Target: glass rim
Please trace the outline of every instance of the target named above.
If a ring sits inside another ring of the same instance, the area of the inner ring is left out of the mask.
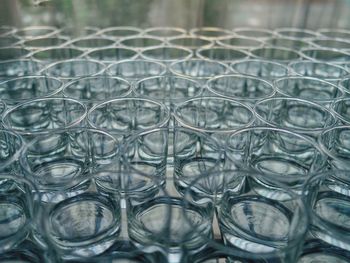
[[[232,36],[233,34],[234,33],[230,30],[225,28],[220,27],[208,26],[205,26],[201,27],[197,27],[190,29],[189,34],[191,36],[198,37],[202,37],[213,40],[217,40],[222,38],[223,37]],[[208,32],[216,32],[223,33],[223,35],[221,36],[217,36],[211,37],[213,36],[208,36],[200,34],[201,31]]]
[[[336,99],[344,97],[344,93],[345,93],[344,89],[339,86],[332,83],[328,81],[321,79],[317,77],[308,76],[290,75],[292,76],[288,76],[276,79],[274,82],[274,86],[277,92],[284,96],[289,97],[295,97],[281,90],[279,84],[290,80],[304,80],[316,82],[332,87],[339,91],[340,91],[341,95],[339,95]],[[313,99],[300,98],[303,99],[310,100],[314,102],[323,103],[330,103],[334,101],[334,98],[326,99],[317,99],[311,98]]]
[[[267,64],[271,64],[275,66],[277,66],[286,70],[287,70],[288,73],[290,69],[289,64],[288,65],[281,63],[277,61],[268,60],[264,59],[256,58],[248,58],[246,59],[238,60],[231,63],[230,62],[230,67],[232,71],[233,69],[234,74],[243,74],[245,75],[257,77],[258,76],[243,73],[239,72],[236,73],[235,71],[238,71],[233,67],[238,64],[242,64],[246,62],[255,62]]]
[[[324,37],[320,38],[316,38],[309,41],[312,43],[313,43],[316,48],[324,48],[322,47],[329,48],[333,48],[335,49],[349,51],[350,47],[350,39],[330,38],[332,37]],[[349,48],[345,48],[331,47],[326,47],[316,43],[314,43],[319,41],[329,41],[334,42],[345,43],[349,45]]]
[[[105,130],[108,132],[113,132],[113,129],[111,130],[106,129],[97,127],[95,123],[91,120],[91,116],[94,112],[96,110],[110,103],[132,101],[142,101],[146,102],[151,103],[154,105],[158,105],[160,108],[165,114],[164,119],[160,122],[147,129],[150,129],[155,128],[160,126],[164,126],[170,119],[170,112],[168,108],[162,103],[148,98],[130,97],[127,97],[123,98],[117,98],[104,101],[93,106],[87,113],[87,121],[92,128]]]
[[[181,107],[185,106],[185,105],[194,101],[214,100],[218,100],[227,101],[240,107],[245,108],[250,114],[251,112],[251,120],[245,124],[243,125],[246,126],[250,126],[254,123],[256,119],[256,115],[252,108],[246,104],[240,101],[228,98],[216,96],[203,96],[205,97],[201,97],[189,99],[175,106],[174,110],[173,115],[176,121],[180,123],[185,128],[186,128],[200,132],[214,133],[221,134],[226,134],[231,133],[240,128],[232,128],[223,130],[223,129],[217,130],[219,129],[208,129],[193,125],[193,124],[183,120],[179,113]]]
[[[48,61],[52,61],[52,59],[48,59],[37,58],[34,56],[41,52],[45,52],[55,50],[68,50],[77,51],[81,53],[77,56],[74,58],[80,58],[84,57],[84,50],[78,48],[66,46],[60,46],[62,47],[57,47],[41,48],[37,50],[32,51],[28,56],[29,57],[34,61],[36,62],[47,63]],[[61,59],[57,58],[59,59],[54,59],[54,61],[58,61],[65,60],[67,59]]]
[[[344,162],[344,161],[340,159],[335,155],[325,146],[323,141],[322,139],[325,134],[338,130],[342,130],[342,129],[350,131],[350,125],[346,124],[348,125],[340,125],[325,129],[325,130],[320,133],[317,139],[319,146],[326,155],[331,158],[338,161],[337,162],[345,163]],[[334,171],[329,171],[332,172],[336,172]]]
[[[101,29],[100,29],[95,33],[98,35],[103,35],[108,36],[114,38],[120,38],[123,36],[115,36],[107,34],[105,34],[106,32],[121,31],[126,30],[133,31],[135,32],[135,36],[138,35],[139,35],[143,32],[141,28],[130,26],[111,26],[113,27],[108,27]]]
[[[194,79],[192,79],[188,77],[184,77],[176,75],[159,75],[157,76],[152,76],[144,78],[136,82],[133,88],[133,91],[137,94],[135,95],[143,96],[143,97],[157,100],[159,100],[155,98],[147,95],[140,94],[139,89],[140,91],[140,89],[139,85],[143,84],[148,81],[152,80],[161,79],[167,79],[171,78],[185,81],[193,83],[200,91],[199,94],[195,95],[196,96],[197,96],[202,93],[205,88],[201,86],[199,82]],[[170,100],[174,99],[178,99],[176,97],[172,97]]]
[[[30,35],[23,35],[19,34],[19,33],[38,30],[44,30],[51,31],[43,34],[40,34],[39,36],[43,37],[44,36],[51,36],[56,34],[60,31],[59,30],[57,27],[51,26],[25,26],[27,27],[18,28],[14,34],[19,37],[25,39],[38,37],[38,35],[35,35],[36,36]]]
[[[337,69],[346,73],[345,75],[338,78],[332,77],[326,77],[324,80],[328,82],[341,80],[342,79],[348,75],[350,75],[350,71],[345,68],[347,67],[344,67],[339,64],[334,64],[330,62],[324,62],[317,60],[299,60],[297,61],[293,61],[288,64],[288,66],[292,71],[292,73],[294,73],[298,76],[305,76],[301,73],[298,73],[295,68],[297,64],[298,65],[307,64],[325,65],[328,67],[336,68]]]
[[[156,36],[142,35],[136,35],[138,36],[133,36],[123,37],[117,40],[117,44],[121,46],[122,47],[129,47],[135,49],[143,49],[151,47],[161,47],[165,45],[166,43],[164,39]],[[148,46],[142,47],[144,46],[130,46],[123,43],[123,42],[131,40],[135,40],[136,39],[155,40],[160,42],[159,44]]]
[[[201,62],[209,63],[212,64],[221,65],[219,66],[225,68],[225,71],[228,72],[230,71],[230,67],[226,64],[219,61],[213,60],[211,60],[207,58],[189,58],[191,59],[176,61],[172,62],[169,66],[169,71],[175,75],[186,78],[190,78],[198,80],[206,80],[211,78],[213,77],[207,76],[197,76],[187,75],[180,72],[174,69],[174,66],[184,63],[196,61]]]
[[[158,47],[151,47],[142,49],[139,56],[145,60],[161,62],[166,63],[177,61],[187,60],[193,57],[194,53],[191,49],[185,47],[179,46],[162,46]],[[179,58],[173,58],[167,59],[155,58],[151,57],[153,56],[145,55],[146,52],[151,51],[157,50],[158,49],[175,49],[179,51],[181,50],[183,52],[187,52],[188,54]]]
[[[255,48],[250,50],[251,53],[253,58],[261,59],[263,60],[267,60],[267,59],[253,53],[257,50],[277,50],[285,52],[293,53],[297,55],[298,56],[297,58],[287,59],[271,59],[271,61],[276,61],[281,63],[286,62],[290,63],[289,61],[301,60],[305,57],[303,53],[301,51],[294,49],[286,47],[278,46],[274,45],[270,45],[268,46],[264,46],[260,48]]]
[[[307,37],[291,37],[293,38],[300,39],[304,39],[313,38],[319,36],[317,32],[318,31],[313,31],[305,28],[295,27],[281,27],[274,30],[277,34],[281,36],[285,36],[286,35],[280,33],[285,31],[289,32],[300,33],[305,33],[311,35],[313,36]]]
[[[167,43],[172,46],[176,46],[188,48],[193,49],[201,48],[207,47],[208,48],[214,45],[215,43],[214,41],[208,38],[200,36],[197,36],[186,35],[182,36],[178,36],[170,37],[167,39]],[[199,40],[206,41],[207,43],[207,44],[199,46],[188,46],[180,44],[173,43],[173,41],[180,40],[178,39],[183,39],[181,40],[188,39]]]
[[[42,74],[46,76],[62,80],[70,80],[83,77],[94,76],[99,75],[105,72],[106,68],[105,64],[98,60],[87,58],[82,57],[80,58],[66,59],[57,61],[50,63],[42,68],[38,73],[38,74]],[[101,68],[96,72],[91,74],[80,76],[71,76],[73,75],[67,76],[63,76],[51,75],[49,71],[51,69],[57,66],[57,65],[75,63],[75,62],[92,63],[99,66]]]
[[[85,36],[82,36],[70,39],[65,43],[65,46],[72,47],[85,50],[97,48],[102,48],[113,47],[117,45],[117,41],[111,37],[94,35],[89,35]],[[76,42],[83,41],[85,40],[107,40],[111,41],[111,44],[99,47],[88,47],[76,45]]]
[[[343,28],[320,28],[316,31],[320,34],[327,33],[342,33],[349,34],[349,38],[350,36],[350,30]],[[337,37],[334,39],[338,39]],[[344,38],[339,38],[342,39]]]
[[[258,113],[257,108],[262,104],[271,101],[280,100],[291,101],[295,101],[300,103],[312,105],[312,106],[322,110],[324,112],[325,112],[332,117],[332,123],[328,126],[327,127],[333,127],[337,122],[337,116],[332,110],[325,107],[318,103],[300,98],[290,97],[271,97],[269,98],[263,99],[259,101],[254,105],[253,109],[256,115],[256,118],[266,124],[272,127],[280,128],[284,129],[284,127],[272,122],[267,120],[262,116]],[[308,133],[312,134],[316,132],[322,132],[325,128],[326,127],[315,128],[309,128],[289,127],[285,127],[288,129],[292,131],[294,131],[298,133],[304,133],[302,134]]]
[[[242,178],[242,180],[247,177],[254,178],[254,177],[265,178],[261,180],[268,178],[268,180],[281,187],[285,193],[286,191],[291,198],[287,200],[295,200],[303,213],[298,217],[299,221],[305,221],[305,225],[303,225],[303,232],[296,236],[292,233],[288,233],[294,236],[292,240],[288,239],[289,243],[286,247],[280,248],[276,251],[268,252],[255,252],[245,251],[241,249],[229,246],[227,246],[220,241],[212,238],[205,235],[200,234],[202,238],[206,240],[208,244],[215,248],[220,252],[222,252],[227,256],[232,256],[239,257],[243,259],[248,257],[250,259],[261,259],[261,257],[275,258],[276,254],[283,253],[288,253],[288,250],[298,245],[299,240],[306,232],[308,228],[309,221],[308,210],[306,205],[303,201],[301,196],[296,194],[281,182],[277,182],[273,176],[259,172],[254,171],[247,169],[224,169],[222,170],[206,172],[204,175],[198,176],[193,180],[187,188],[185,192],[185,196],[191,196],[191,188],[198,183],[198,181],[212,177],[217,177],[218,175],[225,184],[226,178],[221,175],[230,173],[235,175],[235,177]],[[192,226],[190,218],[188,218],[185,212],[185,218]],[[189,201],[188,202],[188,198],[184,198],[185,204],[189,203],[193,200]],[[220,204],[215,201],[211,202],[216,206]],[[237,177],[237,173],[241,174]]]
[[[150,34],[150,32],[157,31],[175,31],[179,33],[179,34],[175,36],[186,35],[187,33],[187,32],[184,28],[171,26],[156,26],[154,27],[150,27],[142,31],[142,35],[145,35],[156,36],[158,35],[154,35]],[[163,37],[166,38],[170,38],[167,36]],[[173,37],[172,35],[171,37]]]
[[[22,44],[26,47],[32,49],[40,49],[54,47],[63,47],[68,43],[69,39],[68,37],[64,36],[57,35],[53,35],[51,36],[42,36],[26,39],[22,40]],[[38,46],[28,45],[28,43],[39,40],[46,40],[48,39],[53,39],[64,40],[65,42],[61,44],[57,45],[49,46]]]
[[[233,35],[232,36],[224,37],[216,40],[217,44],[224,47],[242,49],[251,49],[255,48],[262,47],[265,45],[265,42],[258,38],[249,37],[245,36]],[[225,43],[222,41],[230,40],[232,39],[240,39],[244,40],[251,41],[258,43],[260,45],[251,46],[237,45],[233,45]]]
[[[258,100],[269,98],[274,96],[277,92],[277,91],[273,84],[269,81],[263,78],[254,76],[252,75],[236,73],[237,74],[228,74],[218,75],[214,77],[209,79],[205,85],[206,88],[211,92],[217,96],[223,97],[236,100],[248,102],[254,102]],[[268,95],[261,96],[259,97],[253,98],[235,97],[230,95],[226,95],[222,92],[218,91],[214,89],[213,88],[211,84],[216,81],[224,78],[236,78],[247,79],[257,81],[264,84],[265,87],[268,86],[270,87],[272,92]]]
[[[62,92],[63,96],[65,96],[68,98],[74,98],[69,95],[65,93],[66,89],[70,88],[70,86],[82,81],[93,79],[103,78],[104,79],[110,79],[117,80],[126,84],[129,88],[128,92],[123,95],[124,96],[126,96],[132,93],[132,87],[131,83],[127,80],[123,78],[116,76],[106,75],[102,74],[104,75],[92,75],[75,78],[69,81],[63,85]],[[93,100],[96,101],[102,102],[106,100],[104,99],[100,100]],[[75,100],[84,101],[86,100],[84,99],[79,99],[81,98]]]
[[[111,46],[113,47],[108,47],[94,48],[86,50],[85,51],[82,56],[83,57],[85,57],[89,59],[96,60],[94,57],[91,57],[91,54],[95,52],[103,51],[108,50],[123,50],[125,51],[135,53],[129,58],[123,58],[118,60],[112,59],[99,59],[100,62],[105,63],[114,63],[118,61],[126,60],[135,59],[138,57],[139,57],[140,53],[137,49],[127,47],[117,46]]]
[[[241,32],[247,31],[254,32],[259,32],[267,34],[269,34],[269,36],[254,36],[255,38],[264,39],[268,38],[272,36],[276,36],[275,32],[274,31],[267,28],[255,27],[236,27],[238,28],[234,28],[233,31],[234,34],[240,36],[244,36],[246,35],[241,35],[240,31]]]
[[[73,127],[84,120],[87,114],[87,108],[84,103],[81,102],[75,99],[62,97],[47,97],[49,98],[44,98],[32,99],[28,101],[19,104],[9,109],[5,112],[4,113],[2,117],[2,122],[5,128],[13,130],[19,134],[22,135],[38,135],[43,134],[43,135],[54,132],[63,128],[68,128]],[[55,101],[53,100],[64,101],[69,101],[75,103],[75,104],[80,106],[83,111],[83,114],[68,125],[64,127],[34,131],[30,131],[18,129],[12,127],[7,123],[7,119],[10,114],[14,112],[20,108],[34,103],[46,101]]]
[[[203,52],[209,50],[209,51],[214,50],[221,49],[225,50],[229,50],[240,53],[243,55],[245,55],[245,58],[249,58],[251,55],[250,51],[240,49],[221,46],[214,46],[212,47],[204,48],[200,48],[195,51],[195,54],[198,58],[208,60],[218,61],[224,63],[231,63],[234,61],[238,60],[242,60],[242,58],[236,59],[213,59],[209,57],[207,57],[201,54]]]
[[[111,70],[111,68],[113,68],[120,65],[120,64],[129,63],[135,63],[139,62],[144,63],[148,63],[159,66],[159,68],[161,68],[163,69],[161,73],[160,72],[160,76],[166,74],[167,70],[167,69],[166,65],[165,65],[159,61],[153,61],[144,59],[140,59],[136,58],[137,59],[127,59],[119,61],[114,62],[110,64],[106,67],[105,73],[110,76],[113,76]]]
[[[7,35],[0,35],[0,43],[1,41],[1,40],[6,39],[11,39],[15,40],[15,42],[10,44],[11,45],[3,46],[0,45],[0,47],[8,48],[11,47],[22,47],[28,49],[28,47],[23,46],[23,45],[25,41],[25,40],[22,39],[17,36],[9,34]]]
[[[15,103],[15,104],[28,102],[37,99],[44,99],[56,95],[62,91],[63,89],[63,83],[59,78],[52,76],[44,75],[40,75],[39,71],[38,74],[19,76],[12,77],[9,79],[2,81],[0,81],[0,86],[1,86],[7,83],[23,80],[29,79],[33,79],[34,81],[38,81],[39,79],[52,80],[58,83],[57,88],[38,97],[31,98],[25,99],[14,99],[16,100],[2,98],[1,100],[5,102],[7,106],[7,104],[11,104]],[[52,85],[48,85],[46,86],[50,86]]]
[[[314,61],[318,61],[330,63],[335,64],[342,64],[346,63],[345,61],[329,60],[320,59],[313,57],[312,57],[304,53],[307,52],[329,52],[341,54],[350,58],[350,51],[348,52],[346,52],[346,51],[333,48],[317,47],[311,47],[309,48],[302,48],[300,52],[302,53],[303,57],[309,60]]]

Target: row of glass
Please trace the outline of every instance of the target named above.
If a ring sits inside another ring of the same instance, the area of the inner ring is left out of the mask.
[[[0,97],[3,101],[0,137],[0,261],[22,260],[28,262],[146,262],[196,263],[223,262],[261,263],[350,262],[350,183],[348,170],[350,157],[349,76],[346,52],[330,48],[322,49],[323,59],[296,59],[277,53],[285,48],[263,47],[270,56],[263,59],[251,58],[253,51],[209,46],[210,55],[220,49],[249,55],[236,60],[231,57],[222,64],[222,57],[194,58],[178,56],[180,51],[193,56],[193,50],[183,47],[164,46],[134,51],[142,57],[132,56],[125,60],[113,54],[118,49],[131,49],[119,47],[113,48],[111,59],[95,58],[64,59],[62,50],[75,49],[64,47],[39,50],[34,52],[46,52],[46,64],[33,57],[0,61]],[[49,28],[41,27],[24,30],[8,28],[9,32],[0,31],[0,35],[30,35]],[[209,33],[210,40],[217,39],[221,29],[191,30],[192,35]],[[321,35],[307,30],[287,29],[294,34],[292,39],[305,38],[307,33]],[[116,28],[96,32],[126,31],[132,28]],[[143,54],[151,50],[156,55],[151,59]],[[225,31],[233,36],[245,30]],[[172,29],[158,29],[168,36]],[[157,29],[149,29],[141,32],[157,32]],[[346,36],[346,30],[334,33]],[[104,48],[89,52],[108,50]],[[335,61],[331,55],[337,54]]]

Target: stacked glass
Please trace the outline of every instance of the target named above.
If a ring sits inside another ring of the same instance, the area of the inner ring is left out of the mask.
[[[175,27],[156,27],[144,29],[129,26],[101,28],[88,26],[83,28],[36,26],[20,28],[1,26],[0,31],[0,113],[1,117],[0,146],[0,261],[53,262],[196,262],[350,262],[350,182],[349,177],[350,143],[350,30],[320,29],[316,31],[298,28],[279,28],[275,29],[200,27],[187,30]]]

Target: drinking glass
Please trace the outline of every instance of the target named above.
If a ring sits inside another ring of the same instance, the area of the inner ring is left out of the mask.
[[[234,34],[238,36],[247,37],[264,40],[265,39],[275,36],[275,33],[272,31],[267,29],[261,28],[252,28],[246,27],[248,28],[236,28],[233,30]]]
[[[276,79],[290,75],[289,74],[289,68],[285,65],[275,62],[267,60],[253,59],[246,59],[244,60],[238,61],[231,63],[231,68],[234,73],[248,75],[264,79],[268,81],[272,82]]]
[[[98,60],[107,64],[123,60],[132,59],[136,59],[134,58],[138,57],[138,53],[136,50],[128,48],[116,47],[112,47],[108,48],[99,48],[88,51],[85,55],[88,59]]]
[[[322,150],[323,150],[328,157],[328,163],[330,169],[335,171],[335,177],[337,170],[349,170],[349,166],[350,156],[348,155],[349,145],[350,126],[338,126],[334,127],[324,130],[319,136],[318,141]],[[346,180],[344,178],[344,184]]]
[[[270,196],[261,195],[260,187],[249,183],[255,181],[263,181],[268,184],[275,183],[275,178],[258,173],[239,170],[240,171],[224,171],[223,175],[228,182],[225,181],[224,193],[220,203],[217,209],[217,215],[220,229],[222,234],[223,244],[216,242],[212,242],[214,247],[216,247],[228,254],[228,258],[232,261],[245,262],[285,262],[291,263],[295,262],[300,252],[308,226],[308,220],[307,209],[300,196],[296,195],[286,186],[281,184],[280,188],[286,197],[286,200],[277,200]],[[230,181],[236,181],[240,177],[244,177],[247,187],[231,188],[237,184]],[[265,184],[262,188],[268,188]]]
[[[47,65],[54,62],[59,61],[78,58],[81,58],[84,54],[82,50],[76,48],[64,47],[57,47],[53,48],[41,49],[33,52],[30,57],[34,60],[42,63]]]
[[[1,209],[0,238],[0,252],[3,253],[12,249],[19,245],[29,234],[32,230],[36,221],[36,217],[39,211],[39,208],[37,204],[34,200],[38,193],[36,186],[29,180],[22,176],[8,175],[8,173],[2,173],[0,176],[0,205]]]
[[[28,59],[14,59],[16,60],[12,60],[0,61],[0,81],[3,81],[18,77],[30,75],[38,75],[38,72],[42,69],[42,65],[38,62]]]
[[[59,78],[62,82],[66,83],[69,81],[84,77],[100,75],[105,71],[105,65],[97,60],[79,59],[68,59],[70,60],[65,60],[52,63],[42,69],[39,73],[47,76]]]
[[[138,81],[145,78],[155,76],[162,76],[167,73],[167,69],[165,65],[159,62],[143,60],[139,59],[133,60],[124,60],[119,62],[113,63],[106,68],[106,73],[111,76],[118,76],[123,78],[127,80],[134,85]]]
[[[23,41],[22,45],[26,48],[33,50],[36,50],[46,48],[50,48],[64,46],[67,42],[70,39],[65,37],[59,36],[52,36],[50,37],[41,37],[28,39]]]
[[[4,81],[0,83],[0,96],[5,103],[9,106],[14,106],[21,103],[35,99],[43,98],[48,97],[53,97],[60,93],[63,87],[62,82],[58,79],[53,77],[37,75],[32,76],[27,76],[12,78],[10,80]]]
[[[19,174],[19,167],[18,160],[24,148],[24,142],[22,137],[18,134],[9,129],[0,128],[0,142],[2,146],[0,154],[0,172],[5,174],[12,175]],[[7,186],[6,181],[0,180],[0,193],[2,188]]]
[[[21,46],[22,42],[22,40],[21,39],[17,37],[12,35],[8,35],[4,36],[0,35],[0,47],[10,47]]]
[[[147,36],[157,37],[164,38],[168,38],[178,36],[182,36],[186,35],[186,30],[176,27],[152,27],[145,30],[144,30],[143,34]]]
[[[348,40],[344,40],[329,38],[316,38],[318,39],[314,39],[310,42],[315,45],[314,46],[322,48],[336,49],[337,50],[350,51],[350,41]]]
[[[146,198],[155,195],[159,191],[158,186],[164,184],[166,180],[166,174],[168,151],[169,128],[156,128],[136,133],[126,140],[123,148],[124,172],[121,179],[121,184],[119,187],[123,193],[136,192],[143,192],[138,194],[137,198]]]
[[[194,204],[185,201],[183,197],[179,197],[176,193],[172,193],[162,186],[158,186],[159,191],[157,195],[149,198],[139,198],[137,192],[133,191],[128,191],[127,204],[128,226],[128,233],[131,240],[142,251],[158,251],[165,255],[168,260],[165,262],[176,263],[183,262],[187,256],[198,252],[204,249],[207,244],[206,240],[211,236],[212,227],[211,223],[213,215],[213,207],[210,203]]]
[[[58,29],[54,27],[48,26],[28,26],[30,27],[19,28],[14,34],[19,37],[24,39],[28,39],[40,37],[48,37],[56,35],[58,33]]]
[[[143,49],[141,53],[141,57],[147,60],[154,61],[156,61],[164,63],[170,63],[175,61],[184,60],[191,58],[193,56],[193,52],[190,49],[179,47],[163,46],[165,47],[149,48]]]
[[[173,175],[174,185],[176,189],[180,194],[184,195],[191,184],[196,178],[211,172],[220,170],[223,167],[225,159],[223,147],[215,140],[207,134],[188,128],[174,127],[173,132],[173,141],[168,143],[171,145],[173,156],[173,161],[174,171]],[[198,200],[207,193],[208,196],[212,195],[207,192],[205,187],[212,187],[216,186],[215,181],[204,179],[198,182],[199,187],[193,187],[192,191],[193,199]]]
[[[218,45],[225,47],[232,48],[247,50],[251,50],[250,49],[262,47],[264,44],[264,42],[258,39],[251,38],[245,37],[230,36],[230,37],[221,38],[217,40]]]
[[[217,96],[220,96],[245,102],[253,104],[257,101],[262,99],[267,98],[274,96],[275,92],[273,85],[269,82],[260,78],[255,77],[246,75],[233,74],[231,75],[224,75],[215,77],[211,79],[207,82],[207,86],[208,90]]]
[[[223,28],[213,27],[202,27],[198,28],[194,28],[190,30],[190,35],[192,35],[198,37],[204,37],[208,39],[215,40],[225,37],[228,37],[233,35],[233,32],[229,30]]]
[[[256,58],[261,59],[268,60],[284,64],[287,64],[293,61],[299,60],[302,58],[302,54],[299,51],[287,48],[282,47],[270,46],[254,49],[250,51],[253,57]]]
[[[5,112],[3,119],[3,124],[5,128],[13,130],[19,134],[28,142],[38,135],[48,134],[61,129],[66,128],[85,125],[84,121],[87,113],[86,105],[76,100],[68,98],[42,98],[32,100],[19,104]]]
[[[120,39],[119,43],[121,46],[133,48],[138,50],[142,50],[146,48],[153,48],[157,47],[164,46],[164,42],[162,38],[155,37],[139,36],[137,37],[129,37]]]
[[[310,60],[314,60],[322,62],[326,62],[339,65],[343,65],[347,64],[350,59],[350,54],[344,51],[337,50],[325,48],[318,48],[314,47],[316,48],[310,48],[302,49],[301,52],[306,59]]]
[[[229,63],[235,61],[244,59],[249,57],[249,53],[245,51],[238,49],[228,48],[224,47],[220,47],[214,46],[215,47],[207,48],[202,48],[197,50],[195,55],[199,58],[203,59],[207,59],[221,62],[225,63]]]
[[[302,252],[297,262],[298,263],[306,263],[314,261],[319,262],[335,262],[344,263],[349,262],[350,258],[350,252],[330,245],[319,240],[313,239],[305,242]]]
[[[320,35],[328,38],[337,39],[343,39],[350,40],[350,31],[345,29],[331,28],[322,28],[317,31]]]
[[[335,113],[341,124],[350,125],[350,98],[342,98],[335,100],[332,104],[332,108]]]
[[[264,41],[267,46],[271,46],[282,47],[300,51],[302,48],[306,48],[314,46],[309,42],[305,40],[296,38],[288,37],[276,37],[278,36],[270,38],[269,38]]]
[[[22,262],[34,263],[45,262],[46,258],[45,251],[41,250],[35,243],[29,240],[26,240],[17,246],[7,251],[0,254],[0,261],[3,262],[15,262],[19,260],[22,260]]]
[[[309,230],[309,237],[316,239],[328,244],[328,248],[335,247],[350,252],[349,238],[350,229],[347,220],[350,214],[349,210],[350,204],[350,188],[349,171],[338,170],[334,170],[326,173],[317,174],[309,179],[305,184],[304,190],[305,202],[309,208],[311,223]]]
[[[55,250],[57,257],[65,262],[68,260],[76,258],[85,258],[89,259],[94,256],[101,254],[112,246],[118,239],[121,227],[120,224],[121,218],[120,207],[118,200],[109,198],[98,193],[92,192],[87,192],[71,197],[67,197],[50,208],[46,209],[43,221],[46,237],[51,248]]]
[[[121,139],[127,137],[136,132],[140,132],[145,130],[163,127],[167,127],[169,122],[170,115],[169,111],[165,105],[156,101],[144,98],[132,98],[121,98],[109,100],[96,105],[90,109],[87,117],[89,125],[95,128],[106,130],[111,133],[117,138]]]
[[[171,110],[178,104],[187,100],[188,99],[201,96],[203,91],[203,89],[199,83],[195,81],[188,78],[181,77],[175,76],[157,76],[143,79],[136,83],[134,90],[136,95],[142,97],[146,97],[163,103]]]
[[[62,91],[64,97],[72,98],[84,103],[89,109],[94,105],[95,105],[109,99],[116,98],[124,97],[130,94],[132,89],[129,82],[121,78],[103,75],[98,76],[93,76],[85,77],[73,80],[67,83],[64,87]]]
[[[188,48],[192,50],[198,49],[201,48],[208,48],[214,45],[214,41],[204,37],[192,36],[180,36],[178,37],[173,37],[168,39],[168,43],[172,46],[178,46]]]
[[[289,37],[298,39],[309,40],[318,37],[318,33],[310,30],[299,28],[279,28],[274,31],[278,34],[277,35],[284,37]]]
[[[275,179],[270,182],[256,180],[252,182],[260,192],[261,195],[278,200],[285,200],[287,196],[277,183],[282,183],[295,193],[301,194],[302,190],[302,185],[311,174],[324,171],[327,167],[326,156],[316,142],[308,137],[286,129],[272,127],[256,126],[239,130],[230,135],[226,142],[226,151],[227,155],[226,166],[232,169],[251,169],[262,174],[271,176]]]
[[[30,55],[30,51],[27,49],[20,47],[0,47],[0,61],[11,60],[19,59],[23,59],[29,56]]]
[[[221,97],[202,97],[188,100],[176,106],[174,110],[175,126],[185,127],[193,130],[207,133],[214,138],[222,145],[224,145],[227,136],[234,131],[238,130],[238,129],[251,126],[255,120],[255,115],[252,109],[248,106],[238,101]]]
[[[88,37],[83,37],[74,39],[68,42],[67,45],[70,46],[84,50],[86,50],[98,48],[103,48],[112,47],[116,45],[116,41],[110,38],[100,37],[95,36],[92,36]]]
[[[193,79],[203,84],[209,79],[218,75],[222,75],[230,73],[230,69],[226,64],[215,61],[208,60],[204,59],[188,59],[190,60],[179,61],[173,62],[170,66],[170,72],[174,74],[179,76],[188,78]]]
[[[261,125],[265,125],[275,127],[286,128],[294,132],[317,139],[318,135],[327,128],[332,127],[337,123],[337,117],[332,111],[316,103],[306,100],[296,98],[274,97],[275,98],[270,98],[259,101],[255,104],[254,109],[257,117],[260,121]]]
[[[100,35],[113,38],[118,39],[125,37],[128,37],[140,35],[142,32],[142,30],[138,28],[134,27],[122,26],[118,26],[120,27],[109,27],[102,30],[97,34]]]
[[[302,61],[298,61],[290,63],[289,66],[291,69],[291,74],[295,73],[300,76],[311,77],[317,78],[323,80],[336,84],[350,72],[343,67],[329,63],[322,62],[316,61],[310,61],[304,60]]]
[[[340,98],[344,96],[343,89],[338,86],[326,81],[316,78],[312,77],[296,76],[290,76],[282,78],[275,81],[274,85],[278,94],[280,94],[283,96],[299,98],[308,100],[328,106],[331,104],[334,99]]]

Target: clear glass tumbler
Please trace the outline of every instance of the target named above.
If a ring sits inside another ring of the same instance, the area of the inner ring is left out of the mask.
[[[56,47],[54,48],[40,49],[31,53],[30,57],[35,61],[37,61],[47,65],[48,64],[58,61],[70,59],[81,58],[84,54],[83,50],[75,48],[65,47]]]
[[[185,29],[177,27],[150,27],[152,28],[147,28],[147,29],[143,31],[143,35],[155,37],[165,38],[164,39],[177,36],[183,36],[187,33]]]
[[[36,38],[28,39],[22,42],[22,45],[26,48],[33,50],[36,50],[46,48],[50,48],[64,46],[67,42],[70,39],[65,37],[59,36],[52,36],[50,37],[40,37]]]
[[[215,40],[223,38],[232,36],[233,34],[233,32],[227,29],[216,27],[201,27],[199,28],[194,28],[190,30],[190,35],[192,35],[198,37],[204,37],[208,39]]]
[[[91,37],[85,37],[77,38],[72,40],[67,43],[67,46],[70,46],[84,50],[88,50],[96,48],[103,48],[112,47],[116,45],[116,41],[114,39],[103,37],[93,36],[89,36]]]
[[[214,45],[214,41],[204,37],[192,36],[178,36],[180,37],[176,37],[170,38],[168,39],[168,43],[172,46],[176,46],[188,48],[192,50],[195,50],[201,48],[206,48],[210,47]]]
[[[85,54],[85,57],[90,58],[88,59],[98,60],[103,63],[108,64],[119,61],[124,60],[130,59],[134,59],[138,57],[138,53],[136,50],[128,48],[120,47],[112,47],[108,48],[99,48],[93,49],[89,51]]]
[[[147,48],[141,51],[141,58],[152,61],[156,61],[164,63],[170,63],[175,61],[184,60],[191,58],[193,56],[193,52],[190,49],[181,47],[163,46],[165,47]]]
[[[149,48],[154,47],[152,48],[164,46],[165,44],[164,40],[162,38],[152,37],[143,36],[140,36],[136,37],[129,37],[120,39],[119,44],[122,46],[136,49],[141,51],[146,48]]]
[[[59,79],[52,77],[36,75],[32,76],[26,76],[13,78],[4,82],[0,83],[0,96],[5,103],[9,106],[14,106],[24,102],[36,99],[48,97],[52,97],[56,96],[61,92],[63,87],[63,83]]]
[[[251,55],[245,51],[239,49],[235,49],[231,48],[214,46],[215,47],[207,48],[203,48],[196,50],[196,55],[198,58],[205,59],[222,62],[223,63],[228,63],[248,58]]]
[[[328,106],[336,99],[343,97],[344,95],[343,89],[339,86],[329,82],[314,77],[294,76],[290,76],[282,78],[275,81],[274,85],[278,94],[289,97],[299,98],[312,101],[323,105]]]
[[[273,46],[265,46],[265,47],[253,49],[250,51],[253,57],[256,58],[261,59],[268,60],[280,63],[287,64],[294,61],[303,59],[302,58],[302,54],[298,51],[293,49],[283,47]]]
[[[28,59],[14,59],[16,60],[12,60],[0,61],[0,81],[3,81],[18,77],[30,75],[38,75],[38,72],[42,69],[43,65],[41,63]]]
[[[333,49],[325,48],[319,48],[313,47],[315,48],[310,48],[302,49],[301,52],[305,58],[309,60],[313,60],[340,65],[344,65],[348,63],[350,59],[350,54],[347,52],[342,51]]]
[[[286,197],[279,184],[282,183],[288,187],[288,189],[298,194],[301,194],[303,184],[311,174],[318,172],[324,172],[327,168],[327,157],[315,141],[310,138],[286,129],[260,126],[256,126],[239,130],[233,133],[226,141],[226,148],[227,158],[225,163],[227,167],[237,169],[251,169],[264,175],[272,176],[275,180],[270,182],[256,180],[251,182],[260,194],[269,198],[283,201]]]

